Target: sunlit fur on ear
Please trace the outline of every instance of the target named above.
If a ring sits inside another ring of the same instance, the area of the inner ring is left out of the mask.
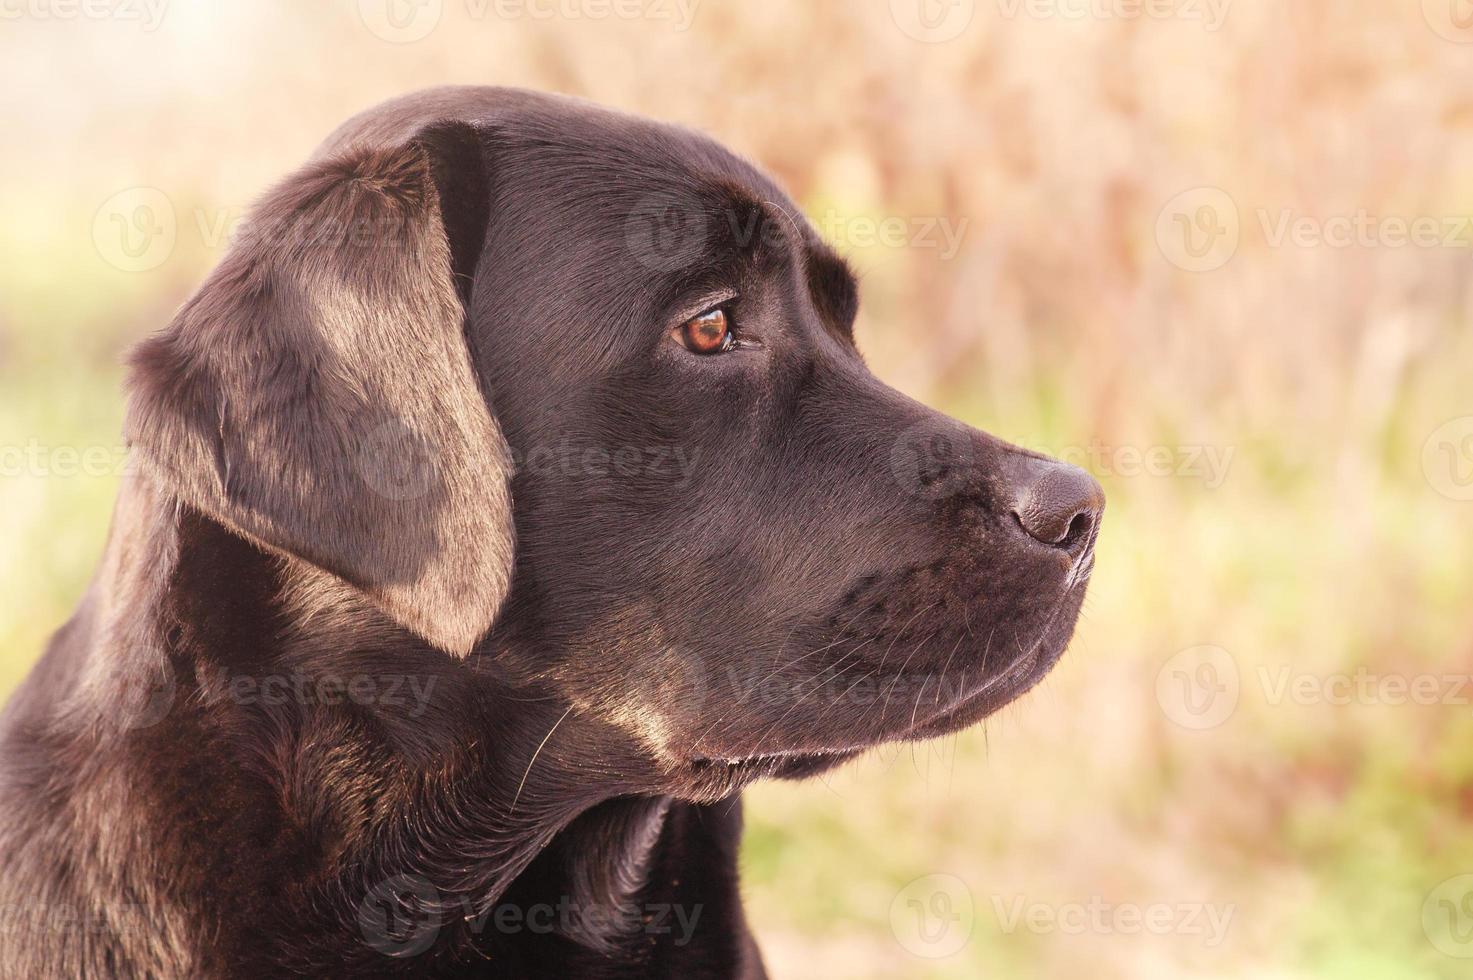
[[[271,191],[253,212],[247,232],[168,328],[139,346],[133,355],[127,433],[143,460],[178,498],[269,548],[305,559],[352,584],[395,620],[449,653],[465,655],[490,626],[508,590],[514,545],[509,492],[510,453],[479,385],[464,338],[463,292],[484,239],[486,182],[479,133],[463,124],[441,124],[402,146],[354,149],[307,166]],[[442,198],[455,206],[452,244],[441,209]]]

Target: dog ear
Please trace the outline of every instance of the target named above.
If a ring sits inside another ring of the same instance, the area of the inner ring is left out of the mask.
[[[132,357],[126,433],[148,469],[181,499],[264,546],[304,559],[357,587],[393,619],[448,652],[463,656],[489,628],[509,588],[514,546],[510,496],[511,456],[473,367],[465,326],[472,274],[484,244],[491,191],[479,132],[463,124],[442,122],[397,146],[353,149],[310,164],[273,189],[254,210],[244,235],[167,329],[138,346]]]

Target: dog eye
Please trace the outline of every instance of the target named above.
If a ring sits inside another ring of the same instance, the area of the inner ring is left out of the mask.
[[[736,345],[728,315],[723,308],[717,308],[692,318],[671,331],[672,338],[694,354],[707,355],[722,353],[733,349]]]

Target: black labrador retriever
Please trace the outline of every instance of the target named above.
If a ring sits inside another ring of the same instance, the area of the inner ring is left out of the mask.
[[[413,94],[351,119],[305,166],[270,192],[205,286],[132,359],[127,434],[139,464],[125,480],[104,559],[80,606],[6,709],[0,739],[0,976],[32,978],[336,976],[763,977],[763,966],[738,903],[739,790],[756,778],[813,775],[880,743],[934,737],[973,724],[1038,682],[1066,648],[1086,587],[1104,498],[1091,477],[958,424],[883,386],[866,368],[853,342],[856,280],[769,178],[703,136],[558,97],[488,87]]]

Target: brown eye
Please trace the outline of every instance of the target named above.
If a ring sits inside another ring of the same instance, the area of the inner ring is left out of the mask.
[[[704,355],[716,354],[730,350],[736,345],[730,329],[728,317],[724,309],[718,308],[688,320],[671,332],[672,337],[693,353]]]

